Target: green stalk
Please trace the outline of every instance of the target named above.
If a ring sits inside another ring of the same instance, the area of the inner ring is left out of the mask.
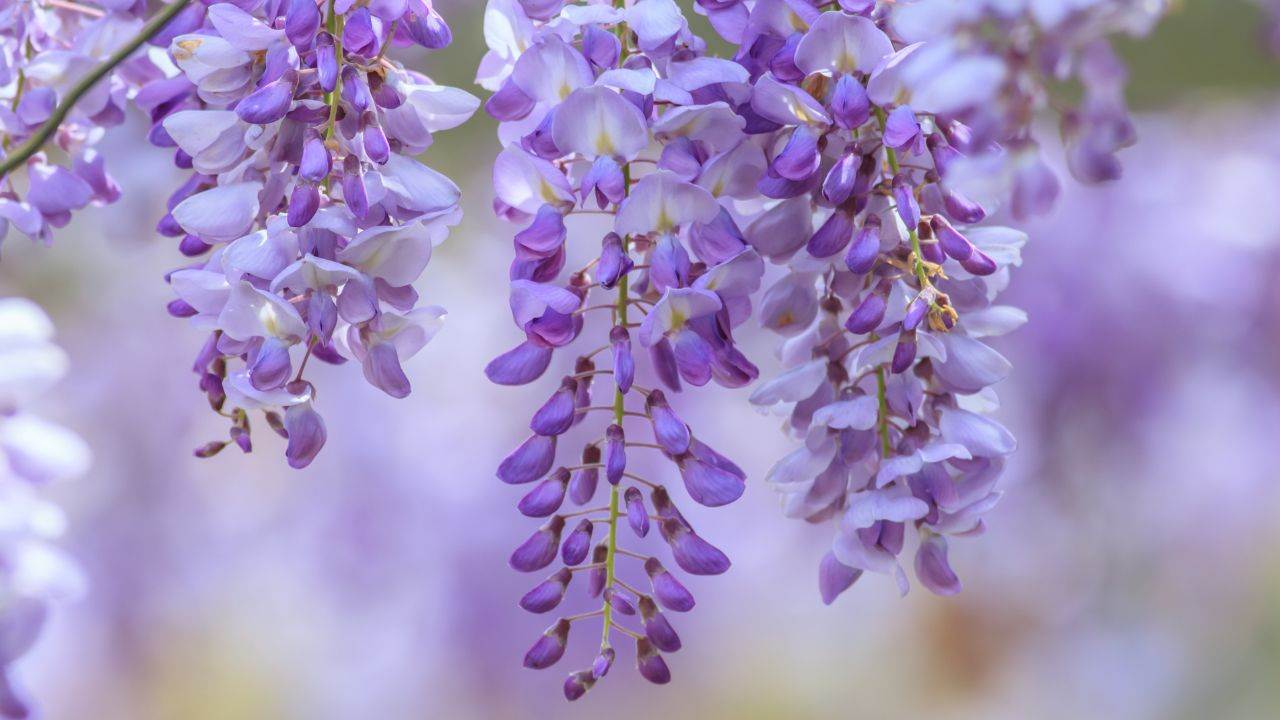
[[[612,587],[616,577],[617,527],[620,514],[620,498],[619,485],[611,485],[610,492],[607,541],[605,563],[606,580],[604,586],[606,590]],[[623,274],[618,283],[615,312],[617,323],[625,326],[627,322],[629,287],[629,274]],[[606,601],[603,606],[601,647],[602,651],[610,647],[610,632],[613,620],[612,606]],[[625,399],[621,390],[615,390],[613,406],[614,422],[621,427],[625,416]],[[616,28],[621,44],[620,62],[625,61],[627,53],[624,23],[619,23]],[[623,166],[624,182],[624,192],[629,193],[631,178],[630,163]],[[623,238],[623,252],[628,253],[628,239]],[[626,0],[617,0],[616,7],[623,8]]]
[[[33,136],[15,150],[0,163],[0,178],[4,177],[39,151],[65,120],[70,111],[83,96],[116,67],[127,59],[145,43],[156,35],[180,12],[188,6],[191,0],[177,0],[161,11],[144,26],[140,32],[96,67],[78,82]]]

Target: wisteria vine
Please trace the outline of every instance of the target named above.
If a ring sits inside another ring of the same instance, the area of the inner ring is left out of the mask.
[[[431,340],[446,314],[440,306],[420,306],[414,284],[429,262],[433,250],[461,219],[458,186],[414,158],[429,149],[435,133],[468,120],[480,101],[463,91],[443,86],[391,59],[394,46],[442,49],[452,40],[448,25],[426,0],[360,3],[349,0],[291,0],[287,2],[211,2],[189,31],[173,35],[168,53],[180,72],[146,85],[137,101],[151,115],[153,144],[175,148],[175,163],[193,174],[169,199],[170,212],[158,224],[159,233],[179,238],[180,253],[200,260],[168,275],[177,297],[168,309],[211,333],[194,366],[212,409],[230,419],[230,439],[210,442],[195,452],[212,456],[232,442],[246,452],[252,449],[250,411],[261,410],[269,426],[288,439],[286,458],[295,469],[309,465],[327,439],[324,422],[315,408],[316,388],[304,375],[309,359],[336,364],[356,360],[369,383],[398,399],[408,395],[412,386],[401,365]]]
[[[128,102],[140,85],[159,75],[160,70],[146,56],[133,53],[172,19],[188,0],[178,2],[161,12],[144,27],[140,15],[146,8],[142,3],[117,1],[89,4],[60,0],[53,2],[7,2],[0,9],[0,165],[0,243],[11,227],[32,239],[49,243],[54,229],[66,226],[76,209],[115,202],[121,191],[106,169],[102,156],[93,148],[107,129],[123,122]]]
[[[722,4],[716,12],[737,12],[742,26],[717,23],[742,49],[738,57],[752,72],[754,87],[746,114],[757,119],[771,157],[763,204],[746,232],[759,251],[788,270],[763,296],[761,324],[786,337],[779,353],[785,372],[754,390],[752,404],[785,416],[785,429],[802,444],[773,467],[766,480],[783,495],[784,513],[811,522],[836,521],[836,535],[818,570],[821,595],[828,604],[867,572],[891,574],[904,594],[909,583],[899,561],[909,528],[916,532],[915,576],[930,591],[948,596],[962,587],[948,560],[948,537],[973,536],[984,531],[983,517],[1000,499],[997,481],[1016,439],[985,413],[999,406],[992,386],[1008,376],[1010,363],[982,340],[1009,332],[1027,320],[1022,310],[995,304],[1026,239],[1020,231],[985,223],[989,207],[1006,206],[1015,218],[1045,211],[1055,200],[1059,183],[1042,159],[1031,121],[1047,106],[1059,110],[1070,170],[1086,183],[1113,179],[1121,172],[1114,154],[1134,140],[1123,98],[1124,71],[1104,38],[1113,31],[1145,32],[1161,8],[1159,2],[1014,3],[923,1],[890,5],[846,1],[825,9],[791,2],[783,23],[769,2]],[[1070,81],[1084,89],[1078,108],[1064,108],[1053,92]],[[968,186],[985,195],[987,207],[965,191]]]
[[[531,486],[517,509],[543,523],[510,557],[510,566],[528,574],[562,564],[521,599],[520,607],[540,615],[560,608],[579,573],[593,608],[557,618],[525,655],[525,666],[543,670],[562,659],[571,629],[599,617],[601,642],[589,667],[569,673],[563,693],[577,700],[610,671],[620,637],[634,641],[636,668],[652,683],[669,682],[668,655],[682,644],[665,613],[691,611],[694,595],[642,543],[655,528],[679,568],[692,576],[724,573],[730,558],[694,531],[661,478],[641,471],[650,455],[674,466],[691,501],[711,508],[731,504],[746,490],[746,473],[697,437],[667,399],[687,387],[752,385],[760,373],[733,337],[751,317],[781,337],[781,373],[753,390],[751,404],[779,415],[798,446],[767,474],[788,516],[837,525],[831,549],[819,563],[820,596],[829,604],[866,572],[892,575],[904,594],[910,585],[899,560],[914,529],[914,576],[935,594],[959,592],[948,539],[982,533],[1014,436],[988,416],[1010,363],[984,342],[1025,322],[1020,309],[996,304],[1027,238],[990,217],[1026,218],[1052,207],[1060,184],[1041,154],[1036,120],[1056,115],[1070,172],[1084,183],[1114,179],[1122,171],[1115,154],[1135,140],[1124,99],[1126,73],[1107,38],[1146,32],[1165,9],[1163,0],[699,0],[692,6],[734,50],[731,58],[712,57],[675,0],[488,0],[485,13],[487,52],[476,73],[503,146],[492,169],[497,213],[518,226],[509,274],[511,312],[524,340],[486,366],[487,377],[502,385],[528,385],[550,370],[558,349],[585,344],[551,396],[531,415],[530,436],[497,467],[502,482]],[[167,308],[209,334],[193,365],[210,406],[230,422],[229,436],[196,449],[205,458],[231,445],[252,450],[251,412],[286,439],[288,465],[307,467],[327,441],[307,363],[358,361],[368,383],[399,399],[412,389],[402,364],[433,338],[445,311],[420,304],[414,284],[460,217],[458,186],[419,161],[439,132],[466,123],[481,102],[466,91],[442,86],[396,59],[401,48],[442,49],[452,32],[429,0],[175,0],[149,13],[145,0],[45,0],[0,6],[0,242],[11,228],[44,243],[82,207],[112,202],[121,194],[93,146],[133,105],[148,113],[152,145],[172,149],[176,167],[189,171],[156,227],[190,262],[166,276],[177,297]],[[23,448],[8,441],[12,408],[0,402],[0,449],[4,472],[23,474]],[[23,710],[6,681],[0,689],[0,714]],[[26,647],[20,642],[0,655],[5,664]]]
[[[726,555],[696,533],[662,482],[636,474],[636,455],[654,451],[674,464],[692,501],[712,508],[734,502],[745,490],[745,472],[697,438],[669,404],[665,391],[644,379],[650,375],[672,392],[710,382],[736,388],[754,381],[759,371],[736,348],[731,330],[750,315],[750,295],[758,288],[764,265],[720,202],[749,186],[701,171],[702,165],[732,167],[764,158],[746,139],[743,120],[715,96],[720,83],[745,81],[747,73],[735,63],[703,56],[704,46],[671,0],[563,5],[495,0],[487,8],[486,36],[496,40],[480,67],[479,81],[494,93],[485,106],[501,123],[499,134],[506,144],[493,169],[498,213],[525,226],[514,238],[516,258],[511,267],[511,310],[526,340],[488,365],[487,376],[499,384],[518,385],[536,380],[549,367],[554,352],[595,331],[598,347],[578,355],[573,372],[533,415],[530,437],[499,465],[498,477],[510,484],[538,483],[518,503],[523,515],[550,518],[511,555],[510,566],[522,572],[541,572],[559,556],[565,565],[532,589],[519,603],[530,612],[547,613],[559,606],[575,574],[586,572],[587,595],[602,598],[601,608],[559,618],[528,651],[524,665],[541,670],[561,659],[572,627],[598,615],[603,625],[598,654],[589,668],[572,672],[563,685],[566,697],[577,700],[607,673],[615,659],[614,634],[634,639],[637,669],[648,681],[666,683],[671,673],[661,653],[679,650],[681,642],[661,609],[683,613],[694,607],[693,597],[658,558],[623,547],[617,528],[624,517],[636,538],[645,538],[654,523],[679,568],[693,575],[723,574],[731,565]],[[556,467],[558,439],[577,424],[596,428],[575,461]],[[561,278],[570,256],[569,236],[591,236],[585,265]],[[613,225],[602,237],[567,228],[569,220],[603,214]],[[592,386],[603,375],[612,379],[609,404],[593,405]],[[624,428],[628,417],[647,424],[653,442],[637,442],[639,427]],[[632,336],[648,351],[650,372],[636,364]],[[608,482],[606,506],[593,506],[600,472]],[[623,578],[648,575],[647,592]],[[584,510],[561,511],[566,495]],[[620,621],[638,613],[642,631]],[[611,317],[608,325],[588,322],[595,313]],[[610,369],[597,369],[597,357],[608,355]],[[601,414],[610,418],[604,428],[590,421]],[[591,547],[597,525],[605,539]]]

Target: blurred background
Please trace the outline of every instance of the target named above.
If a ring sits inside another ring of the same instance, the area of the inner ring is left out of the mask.
[[[700,607],[675,621],[686,648],[669,658],[675,681],[659,689],[638,678],[625,651],[611,678],[574,706],[560,697],[564,671],[589,664],[593,645],[579,636],[550,673],[524,670],[520,658],[548,621],[515,608],[531,580],[508,569],[504,559],[533,527],[513,509],[520,493],[492,476],[498,461],[524,437],[528,416],[559,381],[554,367],[537,386],[504,389],[486,383],[484,362],[518,342],[502,287],[512,233],[489,212],[489,162],[499,149],[487,119],[441,135],[426,160],[457,179],[467,193],[468,219],[439,252],[419,287],[425,300],[450,308],[446,330],[408,366],[415,393],[397,402],[363,383],[353,368],[316,368],[330,443],[309,470],[288,470],[279,439],[255,432],[258,451],[195,461],[191,449],[226,432],[197,391],[189,365],[202,337],[165,313],[164,272],[180,263],[174,244],[151,231],[177,171],[135,131],[118,132],[103,150],[127,194],[113,207],[82,212],[50,250],[10,239],[0,269],[0,294],[29,296],[50,311],[72,360],[72,373],[37,409],[82,433],[96,452],[91,475],[54,491],[71,518],[66,546],[86,568],[91,593],[60,612],[18,673],[54,720],[223,720],[369,718],[653,717],[1234,718],[1280,717],[1280,284],[1280,68],[1262,12],[1247,0],[1184,0],[1148,42],[1125,42],[1142,140],[1124,155],[1126,178],[1098,190],[1069,185],[1055,215],[1028,226],[1032,239],[1006,300],[1029,310],[1031,323],[999,344],[1015,365],[999,413],[1021,442],[986,537],[953,543],[952,559],[966,586],[960,597],[942,600],[918,587],[903,601],[887,578],[867,577],[830,608],[819,602],[815,569],[832,531],[785,520],[761,477],[788,448],[773,419],[752,412],[744,394],[710,390],[678,408],[706,441],[737,459],[753,479],[742,502],[720,511],[693,510],[693,520],[736,562],[727,576],[689,580]],[[469,88],[480,47],[481,0],[440,2],[458,40],[427,67],[439,81]],[[766,374],[774,367],[770,338],[759,332],[748,346]]]

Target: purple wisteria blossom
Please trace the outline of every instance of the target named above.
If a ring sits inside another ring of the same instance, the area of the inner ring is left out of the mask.
[[[0,718],[29,718],[35,712],[15,678],[14,665],[32,646],[38,638],[51,606],[77,598],[83,592],[84,580],[76,563],[50,542],[62,534],[66,522],[59,508],[41,497],[41,487],[78,476],[87,470],[90,458],[88,448],[80,438],[64,428],[22,411],[22,407],[57,381],[67,370],[67,357],[52,341],[53,326],[46,314],[32,302],[19,298],[4,298],[0,300]]]
[[[948,596],[962,587],[948,560],[948,538],[981,534],[984,514],[998,502],[997,479],[1016,442],[1008,431],[985,414],[999,405],[992,386],[1008,375],[1011,365],[984,341],[1021,326],[1024,312],[995,302],[1020,258],[1024,233],[982,222],[1000,205],[1017,218],[1048,209],[1057,194],[1058,180],[1042,161],[1031,125],[1057,84],[1074,78],[1085,90],[1079,107],[1061,112],[1070,169],[1083,181],[1103,181],[1119,175],[1114,153],[1134,140],[1123,99],[1124,72],[1105,40],[1112,31],[1144,32],[1161,9],[1159,2],[955,2],[951,1],[807,3],[795,0],[717,1],[698,2],[724,37],[740,46],[736,59],[750,73],[752,93],[733,107],[768,162],[754,189],[736,208],[748,244],[787,272],[760,299],[760,323],[786,338],[778,352],[784,372],[754,389],[751,403],[785,418],[785,429],[801,444],[772,468],[767,479],[783,496],[787,516],[837,524],[831,550],[819,565],[819,587],[828,604],[867,572],[891,575],[904,594],[909,584],[900,559],[913,529],[915,577],[931,591]]]
[[[583,621],[598,617],[604,621],[598,654],[588,667],[568,674],[563,691],[571,701],[585,694],[615,663],[619,638],[634,640],[636,668],[651,683],[670,681],[665,655],[682,645],[665,613],[691,610],[694,597],[659,558],[637,551],[625,535],[659,538],[668,545],[675,567],[692,575],[716,575],[729,569],[729,558],[694,529],[661,479],[636,473],[648,457],[666,458],[692,501],[712,508],[734,502],[745,491],[745,472],[702,442],[673,408],[667,394],[711,383],[740,388],[757,379],[758,369],[737,349],[733,333],[748,317],[765,265],[731,213],[735,198],[752,196],[766,165],[763,150],[746,132],[747,121],[733,109],[749,98],[748,71],[734,62],[708,57],[673,0],[575,3],[490,0],[486,13],[486,36],[491,44],[477,78],[492,93],[485,108],[500,121],[501,152],[493,169],[497,212],[523,228],[514,236],[515,259],[510,268],[510,307],[524,340],[488,365],[487,376],[500,385],[525,385],[550,368],[556,349],[569,347],[583,335],[594,336],[560,385],[532,416],[530,436],[500,464],[497,474],[504,482],[531,487],[518,506],[526,516],[545,518],[509,559],[516,571],[543,574],[558,558],[563,563],[519,602],[529,612],[546,613],[558,607],[576,578],[601,607],[557,619],[528,651],[525,666],[544,669],[562,658],[570,632],[581,634]],[[576,225],[589,215],[604,215],[612,226],[586,236]],[[557,447],[575,425],[591,438],[585,446]],[[564,509],[565,497],[583,509]]]
[[[198,15],[182,33],[170,33],[169,54],[178,72],[147,85],[136,100],[152,117],[151,142],[175,149],[175,163],[193,174],[172,196],[158,231],[179,239],[179,250],[194,261],[167,276],[177,296],[168,309],[210,332],[194,366],[211,407],[231,421],[230,439],[211,442],[196,451],[206,457],[233,443],[250,451],[250,412],[262,410],[269,426],[288,439],[287,460],[295,469],[308,465],[326,441],[325,425],[316,409],[316,388],[303,376],[308,360],[358,363],[367,382],[396,398],[406,397],[412,388],[402,367],[439,329],[446,311],[437,306],[420,306],[414,284],[461,215],[457,185],[414,158],[431,147],[434,133],[465,123],[480,103],[472,94],[443,86],[389,58],[389,50],[416,45],[433,51],[450,43],[450,29],[428,0],[365,3],[294,0],[287,2],[218,2],[196,7]]]
[[[29,139],[48,120],[79,79],[141,29],[145,3],[106,1],[94,3],[5,2],[0,8],[0,158],[4,158]],[[113,203],[121,191],[106,169],[103,158],[94,147],[107,129],[123,123],[128,102],[140,85],[162,76],[158,68],[144,52],[118,65],[113,72],[81,98],[44,147],[0,179],[0,243],[11,228],[34,240],[49,243],[54,229],[67,225],[73,212],[87,206]]]

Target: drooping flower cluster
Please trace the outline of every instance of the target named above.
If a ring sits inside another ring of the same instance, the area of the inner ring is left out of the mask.
[[[393,46],[438,49],[450,44],[450,29],[428,0],[357,3],[346,0],[259,1],[210,3],[192,30],[173,36],[168,51],[179,72],[146,86],[137,101],[152,116],[151,142],[175,149],[175,163],[193,174],[173,195],[158,231],[180,239],[179,250],[196,262],[169,274],[177,298],[168,309],[211,333],[194,366],[212,407],[231,420],[230,440],[247,452],[251,449],[249,411],[262,409],[271,428],[288,438],[287,461],[296,469],[308,465],[327,439],[324,422],[314,408],[316,389],[303,375],[309,358],[336,364],[355,359],[369,383],[398,399],[411,391],[402,365],[428,342],[440,326],[445,310],[436,306],[419,307],[414,284],[428,264],[433,250],[460,220],[459,191],[452,181],[414,159],[432,145],[434,133],[464,123],[480,102],[464,91],[442,86],[389,58]],[[230,441],[215,441],[196,451],[203,457],[220,451]]]
[[[812,522],[835,520],[838,527],[831,551],[820,562],[820,592],[828,604],[867,571],[893,575],[904,594],[909,584],[899,562],[909,527],[918,535],[914,562],[917,579],[937,594],[957,593],[961,584],[949,565],[947,537],[981,533],[984,515],[999,499],[996,481],[1016,441],[1006,429],[982,413],[998,406],[992,387],[1009,373],[1009,363],[982,340],[1016,329],[1026,318],[1015,308],[994,304],[1020,257],[1023,233],[980,223],[1002,202],[1016,217],[1045,210],[1055,198],[1059,182],[1043,163],[1031,122],[1049,102],[1050,85],[1074,78],[1085,88],[1081,106],[1062,115],[1071,168],[1079,178],[1096,182],[1117,176],[1115,152],[1133,140],[1123,101],[1123,71],[1104,40],[1109,31],[1145,28],[1159,4],[1134,2],[1024,3],[927,0],[889,4],[843,0],[836,6],[791,1],[699,2],[726,38],[741,45],[737,58],[753,77],[750,100],[737,107],[769,158],[755,208],[745,230],[753,248],[788,271],[761,298],[761,323],[786,338],[779,353],[785,372],[757,388],[750,400],[785,417],[785,429],[803,444],[776,464],[767,478],[783,495],[785,514]]]
[[[545,669],[563,657],[571,628],[599,615],[604,623],[598,653],[589,668],[572,672],[563,684],[566,698],[578,699],[609,671],[616,657],[615,637],[633,638],[637,668],[650,682],[666,683],[671,675],[662,654],[677,651],[682,643],[662,610],[684,612],[694,607],[693,596],[659,558],[623,547],[621,520],[638,539],[654,531],[668,544],[676,566],[693,575],[723,574],[731,563],[724,553],[697,534],[659,478],[637,474],[649,452],[672,463],[692,501],[715,508],[735,501],[745,490],[745,473],[700,440],[670,406],[666,392],[644,378],[653,376],[672,392],[710,382],[737,388],[753,381],[759,372],[734,345],[733,329],[747,319],[763,270],[762,258],[746,242],[729,209],[736,195],[753,193],[765,159],[728,99],[748,95],[747,72],[734,62],[708,57],[673,0],[579,3],[490,0],[485,19],[490,46],[477,80],[493,92],[485,108],[498,119],[504,147],[493,168],[497,211],[523,228],[514,237],[515,259],[510,268],[510,306],[524,341],[489,364],[486,373],[493,382],[516,386],[534,381],[550,367],[555,351],[592,335],[558,388],[532,416],[531,434],[497,469],[501,481],[533,487],[518,503],[523,515],[547,519],[509,558],[513,569],[530,573],[543,571],[560,558],[564,565],[523,596],[521,607],[542,614],[558,608],[576,576],[591,598],[602,598],[599,608],[559,618],[524,657],[527,668]],[[612,225],[593,234],[573,225],[602,214]],[[587,442],[563,448],[575,426]],[[583,509],[563,509],[566,497]],[[603,475],[604,505],[596,489]],[[627,627],[635,615],[641,628]]]
[[[89,467],[89,452],[83,441],[66,429],[22,411],[22,407],[57,381],[66,371],[67,357],[52,341],[53,325],[41,309],[30,301],[18,298],[0,298],[0,718],[27,718],[33,712],[13,676],[13,666],[36,642],[52,604],[77,598],[85,584],[77,565],[51,542],[62,533],[65,522],[60,509],[40,497],[40,489],[50,483],[79,476]]]
[[[29,140],[51,116],[82,76],[141,29],[143,4],[121,0],[84,3],[4,2],[0,15],[0,158],[6,157]],[[107,129],[123,122],[128,100],[139,84],[157,76],[159,71],[143,54],[121,64],[82,98],[42,149],[0,179],[0,243],[12,228],[34,240],[50,243],[53,230],[67,225],[76,209],[115,202],[121,193],[94,147]]]

